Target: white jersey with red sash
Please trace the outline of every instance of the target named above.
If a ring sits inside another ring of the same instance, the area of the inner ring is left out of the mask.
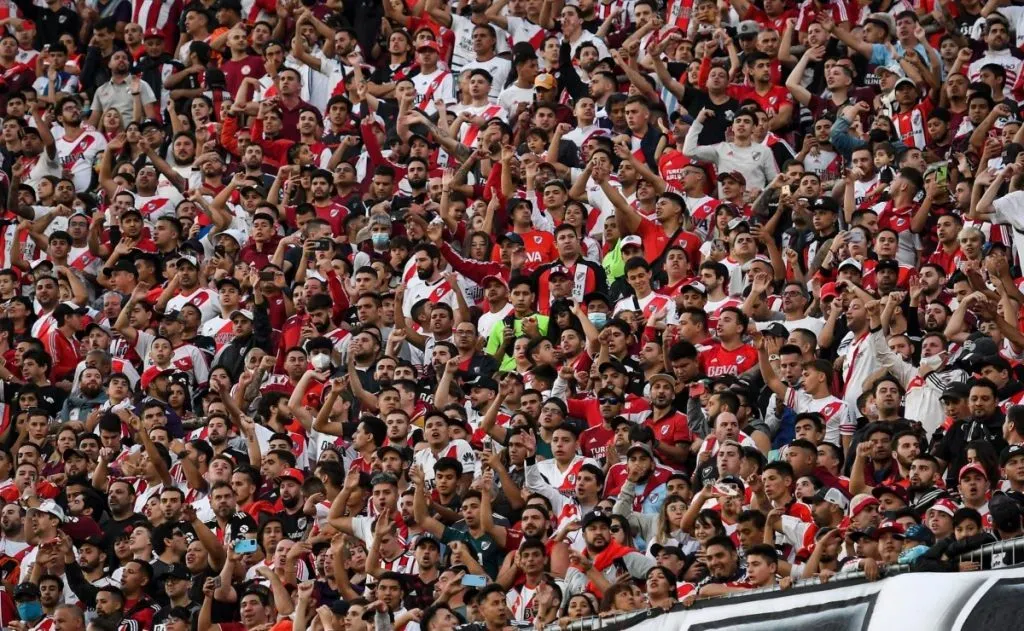
[[[13,247],[21,247],[22,257],[27,261],[34,261],[36,249],[35,241],[31,239],[29,230],[24,230],[19,233],[18,226],[18,221],[13,213],[5,212],[2,217],[9,222],[0,233],[0,269],[9,269],[13,268],[12,257]]]
[[[685,33],[688,28],[692,13],[693,5],[693,0],[671,0],[666,7],[665,25],[670,26],[675,26]]]
[[[500,105],[492,104],[488,104],[483,106],[467,106],[461,110],[482,118],[487,122],[496,117],[506,121],[508,115]],[[481,126],[473,125],[468,122],[464,122],[460,129],[460,142],[467,147],[471,148],[475,147],[481,130]]]
[[[190,294],[186,294],[180,293],[168,301],[166,308],[166,312],[175,311],[179,311],[185,304],[191,304],[197,308],[201,314],[201,321],[205,323],[221,313],[221,309],[219,296],[217,292],[213,290],[205,288],[198,288]]]
[[[45,314],[37,313],[38,318],[31,328],[31,336],[41,340],[46,338],[52,329],[56,328],[56,321],[53,316],[51,311]]]
[[[176,206],[182,199],[181,195],[172,189],[173,192],[164,191],[157,191],[156,195],[146,196],[136,194],[136,206],[143,218],[148,224],[152,225],[159,219],[166,216],[174,216]]]
[[[613,311],[613,316],[623,311],[642,311],[645,319],[649,318],[655,313],[662,309],[667,309],[667,315],[666,322],[673,325],[679,321],[676,316],[674,300],[667,296],[653,291],[643,298],[637,298],[635,295],[624,298],[617,303]]]
[[[421,110],[425,115],[430,115],[436,112],[435,100],[440,99],[449,104],[455,102],[454,93],[454,83],[451,73],[439,68],[429,75],[419,74],[411,78],[418,96],[416,108]]]
[[[574,497],[577,477],[584,464],[590,464],[600,467],[598,463],[592,459],[581,456],[575,456],[573,460],[565,470],[561,472],[555,459],[543,460],[535,465],[537,472],[543,476],[547,484],[566,497]]]
[[[99,267],[104,262],[100,258],[92,254],[87,247],[78,247],[72,246],[69,251],[68,258],[69,267],[95,275]]]
[[[76,191],[80,193],[87,191],[91,183],[95,158],[106,148],[106,141],[101,133],[93,131],[85,131],[73,140],[69,140],[65,135],[56,140],[56,150],[63,172],[72,178]]]
[[[706,195],[699,198],[685,196],[684,200],[693,223],[695,232],[703,238],[707,238],[707,235],[711,233],[712,224],[716,210],[720,206],[722,202],[718,199]]]
[[[476,454],[470,445],[464,440],[458,439],[451,441],[435,455],[432,448],[422,449],[414,454],[414,463],[422,467],[428,487],[433,489],[434,483],[434,467],[440,458],[452,458],[458,461],[463,469],[463,474],[471,474],[475,476],[478,470]]]
[[[458,304],[456,294],[446,279],[443,278],[432,284],[421,282],[407,287],[402,307],[406,317],[411,317],[412,307],[423,299],[427,299],[432,303],[444,303],[450,305],[454,311],[458,309]]]
[[[233,323],[228,319],[220,316],[216,316],[202,325],[199,332],[200,335],[213,338],[217,352],[225,345],[233,339]]]
[[[518,622],[533,623],[537,611],[536,595],[537,593],[537,586],[529,586],[525,583],[514,587],[507,593],[506,599],[507,605],[515,621]]]

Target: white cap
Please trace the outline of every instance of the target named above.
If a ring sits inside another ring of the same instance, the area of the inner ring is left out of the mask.
[[[38,507],[31,509],[40,512],[50,514],[57,518],[62,523],[66,522],[66,517],[63,509],[52,499],[47,499],[42,501]]]
[[[861,262],[851,257],[841,262],[837,268],[836,267],[837,271],[847,266],[853,266],[860,272],[864,271]]]
[[[236,315],[240,314],[248,320],[253,321],[255,316],[251,310],[243,309],[238,309],[233,311],[229,315],[229,319],[233,320]]]
[[[642,247],[642,241],[640,237],[636,235],[628,235],[630,236],[623,237],[620,242],[621,244],[621,248],[632,245],[635,246]]]

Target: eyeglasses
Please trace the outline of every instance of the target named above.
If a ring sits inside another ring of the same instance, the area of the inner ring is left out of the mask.
[[[600,404],[605,405],[615,405],[621,402],[618,397],[602,397],[598,399]]]
[[[622,530],[621,526],[614,525],[610,527],[611,532],[616,533],[618,533],[622,531]]]

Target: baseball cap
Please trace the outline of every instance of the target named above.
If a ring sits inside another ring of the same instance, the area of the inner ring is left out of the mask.
[[[481,282],[481,286],[485,288],[489,281],[495,281],[499,283],[508,288],[508,283],[504,278],[499,275],[493,275],[493,274],[484,277]]]
[[[62,523],[66,521],[66,517],[63,509],[52,499],[47,499],[42,501],[38,507],[30,509],[28,510],[34,510],[38,512],[50,514],[58,519]]]
[[[171,368],[151,372],[149,371],[145,371],[140,378],[140,384],[143,390],[146,390],[151,383],[158,378],[163,377],[169,377],[174,374],[175,374],[176,370]]]
[[[143,38],[144,40],[146,39],[155,38],[164,39],[164,33],[157,28],[150,28],[145,31]]]
[[[695,291],[700,294],[706,296],[707,294],[707,290],[706,286],[702,283],[698,281],[693,281],[682,287],[680,291],[684,292],[688,290]]]
[[[827,298],[835,298],[839,296],[838,291],[834,282],[824,283],[821,288],[819,292],[819,300],[824,300]]]
[[[916,82],[912,79],[908,77],[902,77],[895,83],[894,89],[897,90],[904,85],[908,85],[912,87],[916,90],[918,89]]]
[[[183,254],[176,260],[176,264],[180,266],[183,262],[191,265],[194,267],[198,268],[198,262],[195,256],[187,254]]]
[[[254,315],[251,310],[243,309],[238,309],[231,312],[228,318],[233,320],[236,315],[241,315],[250,321],[254,321]]]
[[[851,257],[846,259],[838,266],[837,271],[838,271],[845,267],[850,266],[854,267],[860,273],[863,269],[862,264],[857,260]]]
[[[669,374],[665,373],[659,373],[652,376],[648,379],[648,383],[652,385],[657,381],[666,381],[673,387],[675,387],[676,383],[675,377]]]
[[[958,509],[957,505],[949,498],[942,498],[935,502],[929,510],[936,510],[946,514],[952,518]]]
[[[633,423],[628,419],[620,415],[613,418],[610,422],[610,427],[614,430],[619,426],[624,424],[627,425],[632,425]]]
[[[875,268],[876,272],[883,269],[888,269],[896,271],[900,270],[899,269],[899,262],[894,259],[880,259],[877,263]]]
[[[13,599],[16,601],[25,600],[38,600],[41,596],[39,588],[35,583],[27,582],[22,582],[15,587],[13,595]]]
[[[744,263],[742,267],[743,271],[749,271],[755,263],[762,263],[771,266],[771,260],[766,256],[762,254],[756,254],[752,259],[745,263]]]
[[[550,269],[549,274],[549,278],[552,278],[556,276],[562,276],[567,278],[570,276],[569,271],[567,268],[561,265],[556,265]]]
[[[737,37],[740,38],[752,37],[757,35],[760,31],[760,26],[758,22],[754,20],[745,20],[740,22],[737,28]]]
[[[882,534],[889,533],[893,534],[896,538],[905,538],[905,531],[903,526],[897,522],[889,520],[882,522],[876,529],[875,534],[880,537]]]
[[[961,382],[957,382],[949,385],[944,389],[940,397],[940,401],[944,401],[948,399],[957,401],[966,399],[969,396],[970,388],[966,383]]]
[[[865,509],[872,505],[876,506],[880,505],[878,499],[869,495],[862,495],[855,499],[854,503],[851,505],[850,514],[851,517],[855,517]]]
[[[499,241],[499,243],[503,243],[507,241],[511,241],[519,245],[525,245],[525,243],[520,235],[516,233],[512,232],[507,232]]]
[[[139,125],[140,132],[150,127],[162,128],[162,126],[156,119],[150,118],[146,118],[141,121]],[[150,32],[157,30],[155,29],[151,29]],[[162,33],[159,37],[163,39]]]
[[[635,451],[642,451],[648,455],[652,460],[654,457],[653,451],[650,446],[644,443],[638,442],[633,442],[627,450],[626,454],[627,456],[631,453]]]
[[[741,185],[745,186],[746,184],[745,176],[738,171],[734,170],[735,171],[730,171],[719,174],[718,180],[721,181],[727,179],[732,179]]]
[[[284,469],[281,474],[277,478],[279,481],[285,479],[292,479],[302,484],[305,480],[304,474],[298,469],[293,467]]]
[[[473,388],[483,388],[491,390],[494,392],[498,392],[499,388],[497,382],[492,377],[484,375],[477,375],[474,379],[465,382],[465,385],[472,389]]]
[[[1000,466],[1005,466],[1011,458],[1015,457],[1015,456],[1024,454],[1024,444],[1013,444],[1003,449],[1002,453],[1000,455]]]
[[[129,207],[121,213],[120,219],[122,220],[127,217],[131,215],[135,215],[141,219],[142,215],[140,211],[133,207]]]
[[[583,517],[582,524],[582,528],[585,529],[590,525],[596,522],[601,522],[609,526],[611,525],[611,515],[603,510],[595,510],[588,513]]]
[[[839,209],[837,200],[831,196],[820,196],[815,198],[811,204],[811,212],[828,212],[837,213]]]
[[[549,73],[543,73],[536,76],[534,84],[535,87],[549,90],[555,88],[557,84],[555,77]]]
[[[620,240],[620,244],[621,248],[625,248],[627,246],[633,246],[642,247],[642,241],[640,237],[636,235],[631,235],[624,237]]]
[[[599,367],[599,373],[603,373],[607,369],[611,368],[620,374],[626,375],[628,372],[625,368],[623,364],[619,361],[615,359],[610,360],[602,363]]]
[[[907,491],[901,487],[893,485],[879,485],[881,486],[874,487],[871,495],[880,500],[883,495],[887,494],[891,494],[896,496],[906,504],[908,501]]]
[[[439,44],[435,41],[431,40],[426,40],[417,47],[417,52],[425,50],[430,50],[440,54],[441,49]]]
[[[172,563],[169,567],[165,575],[170,578],[185,580],[191,579],[191,573],[185,565],[180,563]]]
[[[876,12],[868,15],[865,19],[865,23],[873,23],[885,29],[888,35],[892,35],[895,31],[895,20],[890,14],[882,12]]]
[[[957,479],[960,480],[969,472],[973,471],[984,477],[987,481],[989,477],[983,466],[979,463],[975,462],[976,463],[969,463],[960,468]]]
[[[832,504],[838,507],[844,511],[846,511],[849,505],[849,501],[841,491],[835,488],[829,487],[823,487],[817,491],[813,497],[814,502],[824,501]]]

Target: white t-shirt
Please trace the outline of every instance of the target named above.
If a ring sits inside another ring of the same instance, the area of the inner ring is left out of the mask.
[[[510,60],[496,56],[491,59],[486,61],[472,61],[465,64],[462,69],[463,72],[478,68],[485,70],[491,75],[492,79],[491,89],[489,93],[490,99],[497,99],[507,83],[512,68],[512,64]]]
[[[102,134],[94,131],[85,131],[72,141],[63,136],[56,139],[57,156],[63,169],[70,172],[75,185],[76,192],[86,192],[91,184],[93,172],[93,167],[96,157],[105,150],[107,144]]]

